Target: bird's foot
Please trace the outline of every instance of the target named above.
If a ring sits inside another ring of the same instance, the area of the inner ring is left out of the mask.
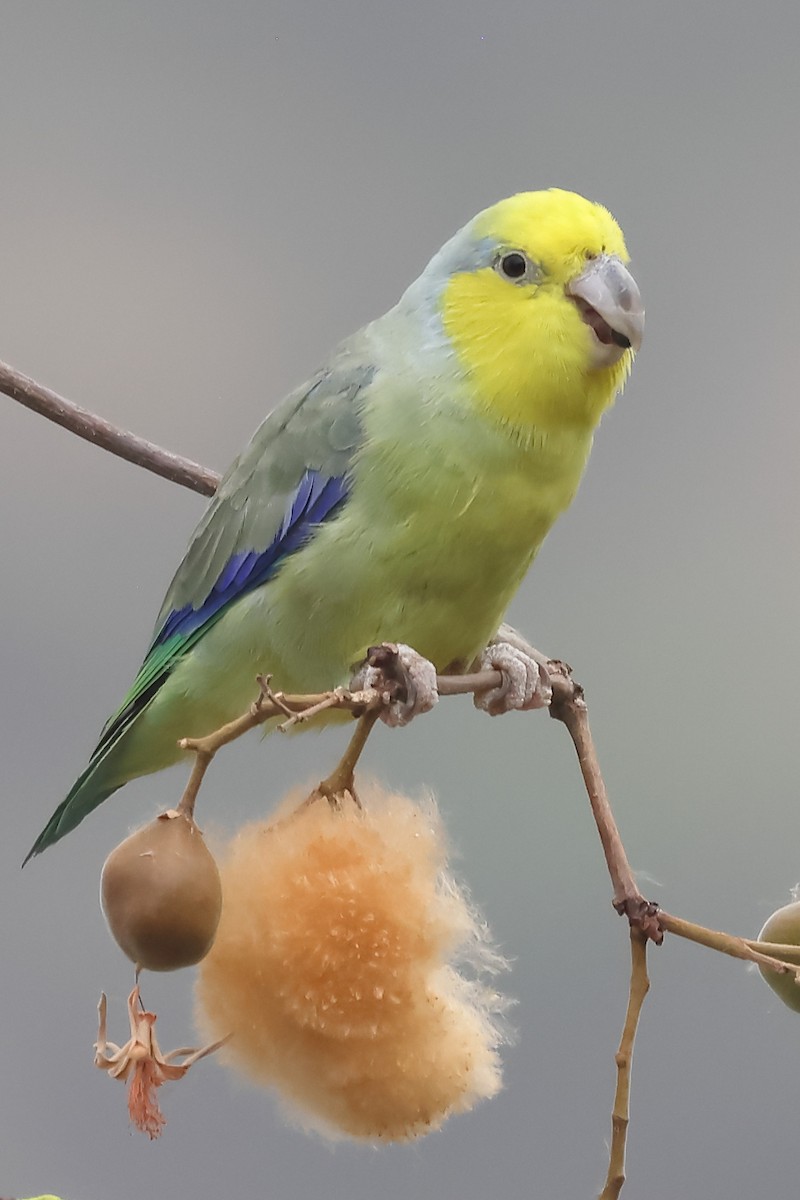
[[[387,643],[371,648],[364,663],[358,668],[351,681],[351,689],[373,688],[388,694],[390,698],[380,714],[381,720],[391,727],[404,727],[415,717],[431,710],[438,701],[436,670],[433,664],[408,645]]]
[[[552,696],[552,688],[546,667],[536,658],[523,638],[509,627],[503,626],[494,640],[488,645],[479,658],[479,666],[481,670],[501,672],[502,680],[498,686],[474,694],[474,706],[493,716],[501,715],[511,711],[526,711],[550,706]]]

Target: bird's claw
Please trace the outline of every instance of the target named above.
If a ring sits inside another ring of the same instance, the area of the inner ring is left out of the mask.
[[[351,689],[373,689],[387,693],[390,698],[381,711],[380,718],[391,727],[403,727],[415,717],[431,710],[438,701],[437,675],[434,665],[409,646],[404,644],[384,643],[370,649],[366,661],[357,670],[351,681]]]
[[[504,714],[511,711],[526,711],[550,706],[552,696],[552,688],[546,669],[519,645],[500,639],[489,644],[479,658],[480,670],[501,672],[502,682],[496,687],[474,693],[474,706],[493,716]]]

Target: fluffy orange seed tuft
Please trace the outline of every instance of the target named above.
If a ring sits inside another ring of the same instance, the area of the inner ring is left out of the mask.
[[[434,804],[422,807],[373,785],[361,789],[365,810],[348,803],[336,813],[322,800],[295,812],[302,794],[289,797],[276,823],[247,825],[234,840],[221,866],[225,902],[215,945],[201,966],[197,992],[200,1024],[215,1037],[234,1032],[222,1057],[258,1081],[274,1085],[297,1107],[305,1124],[366,1139],[405,1140],[437,1128],[449,1116],[495,1094],[501,1085],[498,1049],[501,1039],[494,1017],[500,1005],[497,994],[454,969],[457,960],[493,968],[498,961],[485,946],[483,931],[458,888],[446,874],[445,849]]]

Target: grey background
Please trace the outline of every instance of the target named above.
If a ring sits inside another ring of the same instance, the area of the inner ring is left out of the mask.
[[[607,203],[623,225],[648,310],[647,340],[627,392],[603,424],[580,496],[543,550],[511,614],[540,646],[571,661],[589,693],[601,758],[627,846],[649,892],[674,913],[752,935],[800,876],[797,744],[798,471],[798,9],[796,1],[658,0],[283,3],[64,3],[5,0],[0,58],[0,356],[67,395],[160,443],[222,469],[277,398],[311,372],[340,337],[387,308],[445,238],[480,208],[516,190],[560,184]],[[68,1200],[259,1195],[273,1200],[526,1197],[572,1200],[595,1195],[604,1177],[616,1048],[627,987],[627,936],[613,913],[597,840],[565,733],[542,715],[491,722],[455,700],[405,733],[375,736],[369,764],[396,785],[436,788],[464,876],[515,966],[505,988],[518,999],[503,1095],[422,1142],[402,1148],[329,1147],[287,1125],[275,1101],[207,1061],[161,1095],[169,1123],[160,1144],[128,1132],[123,1091],[90,1066],[98,992],[109,991],[116,1037],[132,972],[106,933],[96,897],[102,859],[126,832],[180,795],[180,769],[131,786],[20,875],[21,857],[78,771],[137,668],[164,591],[204,502],[200,498],[117,461],[0,397],[2,857],[0,915],[0,1195],[53,1191]],[[629,1200],[795,1195],[800,1024],[745,967],[675,940],[651,955],[653,984],[636,1047]],[[329,734],[236,745],[218,761],[202,795],[205,826],[222,833],[266,809],[290,784],[329,769],[340,741]],[[191,1037],[191,971],[145,983],[167,1047]]]

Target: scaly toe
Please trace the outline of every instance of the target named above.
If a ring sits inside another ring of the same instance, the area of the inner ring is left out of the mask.
[[[546,673],[532,657],[519,648],[507,642],[499,641],[490,644],[480,656],[480,669],[500,671],[503,680],[499,686],[474,694],[474,706],[494,716],[512,711],[526,711],[549,706],[552,695],[552,689]]]

